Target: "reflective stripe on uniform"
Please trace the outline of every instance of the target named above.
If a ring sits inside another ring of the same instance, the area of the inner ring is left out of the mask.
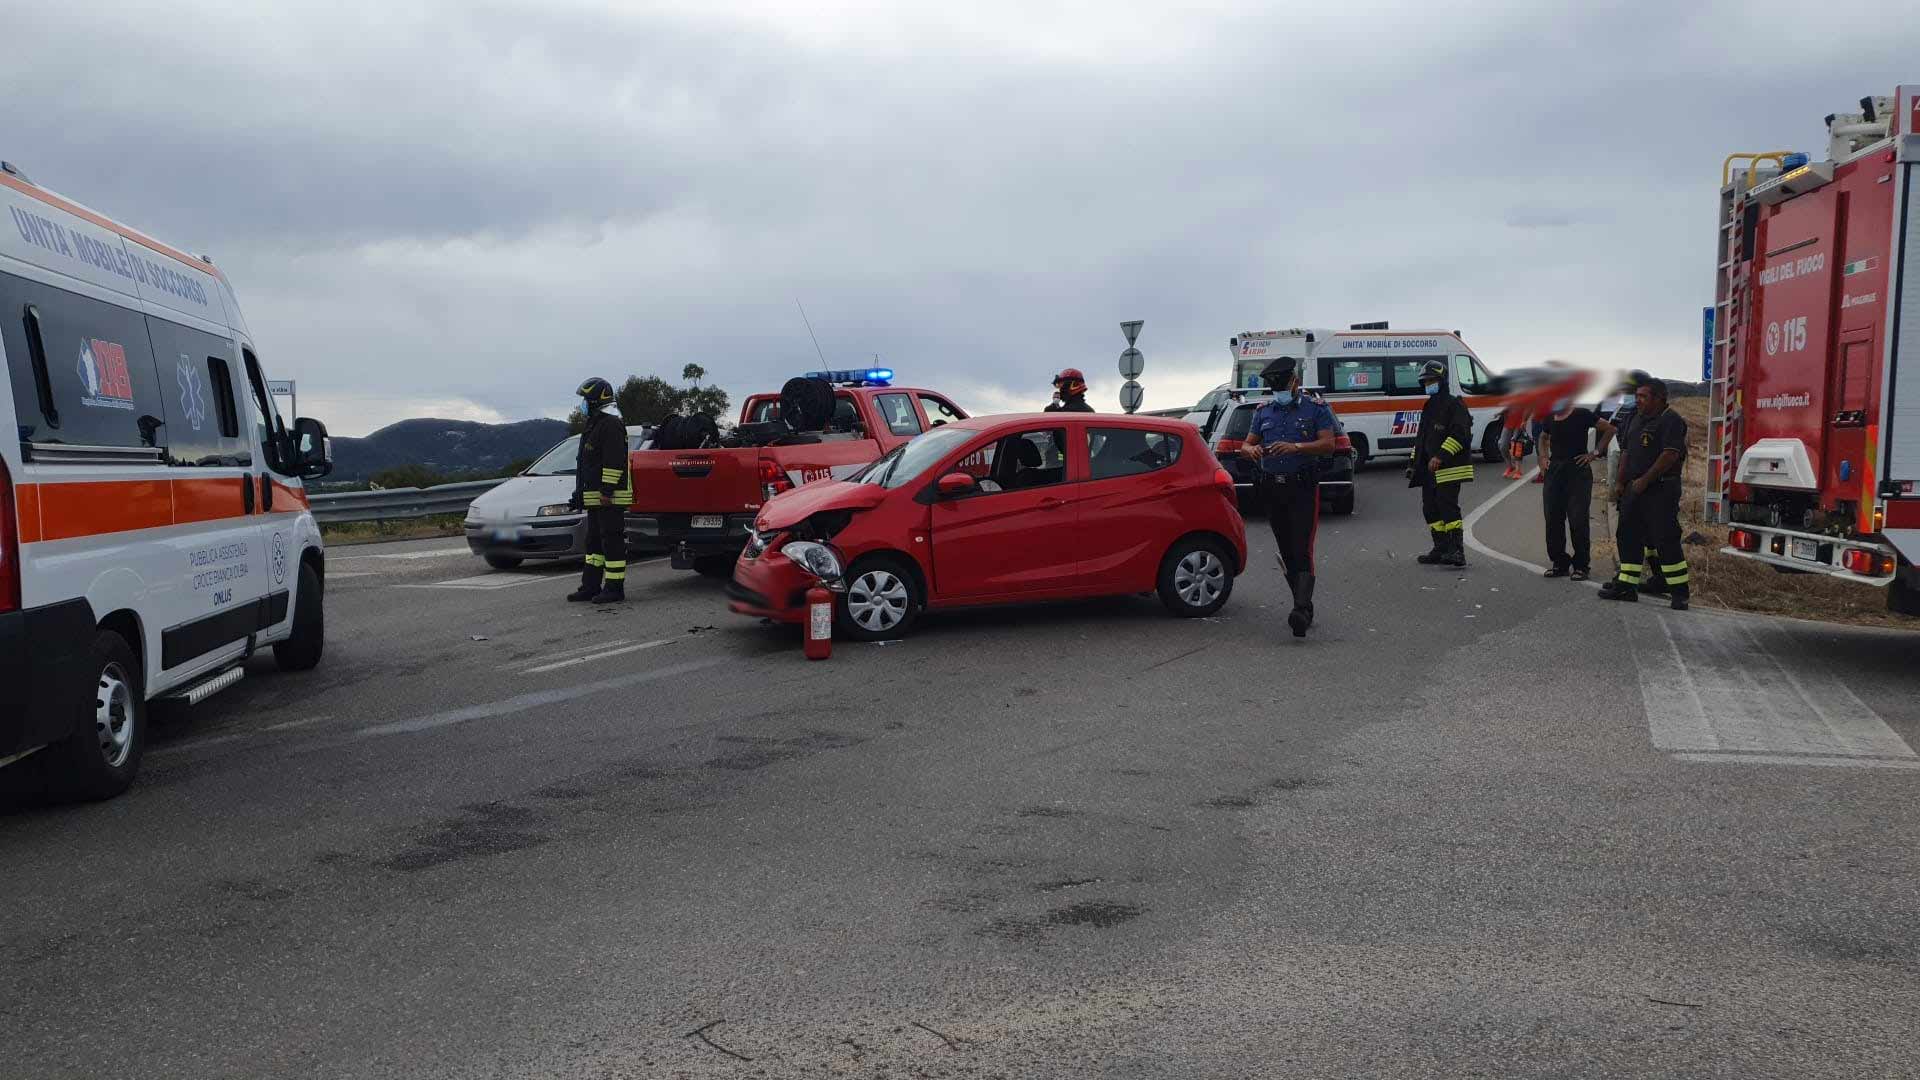
[[[1455,437],[1450,436],[1441,443],[1441,448],[1445,453],[1452,454],[1457,453],[1463,448],[1463,444]]]
[[[1469,465],[1444,468],[1434,473],[1435,483],[1451,483],[1468,481],[1473,479],[1474,471],[1473,466]]]
[[[623,580],[626,575],[627,562],[623,560],[618,561],[610,560],[603,560],[605,569],[604,580],[609,581],[616,581]]]
[[[623,471],[615,468],[603,468],[601,472],[602,482],[608,484],[614,484],[619,482],[623,476]]]
[[[1660,568],[1666,581],[1670,585],[1687,584],[1690,580],[1687,563],[1683,561],[1676,564],[1662,564]]]
[[[601,505],[601,496],[599,492],[595,491],[582,493],[582,502],[585,507],[597,507]]]
[[[603,567],[607,564],[604,556],[599,554],[590,554],[586,556],[586,562],[588,566],[597,567]]]
[[[1619,573],[1619,580],[1625,584],[1636,585],[1640,583],[1643,566],[1639,564],[1629,564],[1621,563]]]

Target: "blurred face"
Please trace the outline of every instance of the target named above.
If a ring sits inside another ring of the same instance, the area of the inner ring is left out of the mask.
[[[1643,386],[1636,389],[1635,398],[1639,411],[1648,415],[1653,415],[1665,406],[1665,401],[1656,395],[1650,387]]]

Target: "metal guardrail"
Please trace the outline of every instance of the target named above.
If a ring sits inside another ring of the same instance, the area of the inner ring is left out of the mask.
[[[440,485],[429,488],[402,488],[309,495],[308,500],[314,517],[319,523],[330,524],[406,519],[464,512],[477,496],[504,482],[505,478]]]

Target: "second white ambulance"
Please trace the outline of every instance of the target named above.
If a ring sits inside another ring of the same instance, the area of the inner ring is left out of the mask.
[[[166,697],[195,702],[239,680],[245,659],[269,645],[282,669],[312,668],[323,652],[323,548],[302,484],[330,469],[325,428],[305,418],[284,426],[233,291],[216,267],[55,194],[0,162],[0,422],[13,435],[0,443],[0,765],[39,771],[58,793],[82,798],[108,798],[132,782],[143,752],[149,702]]]
[[[1455,330],[1390,330],[1381,322],[1341,331],[1303,328],[1242,332],[1229,339],[1233,361],[1230,382],[1214,394],[1260,387],[1259,372],[1276,358],[1286,356],[1302,361],[1302,384],[1318,390],[1339,416],[1353,444],[1357,465],[1376,455],[1409,453],[1416,444],[1423,397],[1417,374],[1424,363],[1437,359],[1447,364],[1451,388],[1469,406],[1483,455],[1490,461],[1499,461],[1499,415],[1504,405],[1503,388]]]

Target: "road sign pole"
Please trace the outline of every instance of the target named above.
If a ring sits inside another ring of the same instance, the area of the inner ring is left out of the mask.
[[[1144,320],[1121,321],[1120,326],[1128,346],[1121,354],[1119,360],[1119,372],[1125,381],[1120,392],[1120,400],[1123,410],[1129,414],[1136,413],[1143,399],[1144,390],[1136,380],[1144,369],[1144,357],[1140,350],[1134,347]]]

